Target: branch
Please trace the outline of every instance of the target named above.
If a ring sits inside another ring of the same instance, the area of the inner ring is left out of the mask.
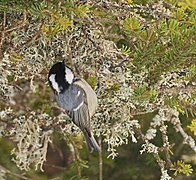
[[[166,166],[169,168],[170,167],[172,163],[171,160],[171,155],[170,157],[171,150],[170,150],[174,145],[175,144],[170,145],[168,140],[168,136],[166,132],[167,132],[167,128],[166,130],[167,126],[163,123],[165,122],[161,121],[160,132],[161,130],[162,139],[163,143],[163,147],[162,148],[166,155]]]
[[[98,77],[97,80],[97,89],[96,87],[95,91],[97,95],[98,98],[100,94],[102,88],[105,88],[104,84],[103,86],[101,82],[101,77]]]
[[[44,163],[44,166],[51,167],[55,169],[62,170],[60,171],[65,171],[67,169],[64,167],[59,166],[46,163]]]
[[[145,49],[147,49],[149,45],[150,41],[150,39],[151,39],[154,32],[154,28],[150,28],[152,29],[149,29],[149,33],[146,41]]]
[[[3,56],[3,54],[6,50],[6,47],[2,48],[3,46],[6,33],[9,33],[13,31],[23,27],[25,25],[27,17],[27,13],[28,12],[24,11],[22,20],[19,20],[19,21],[15,23],[10,27],[5,28],[6,24],[6,20],[7,16],[6,17],[6,12],[4,12],[3,23],[2,28],[0,34],[1,37],[0,42],[0,60]]]
[[[21,45],[20,49],[25,47],[26,48],[30,46],[40,35],[42,32],[42,28],[44,24],[44,22],[41,22],[41,24],[38,30],[31,38],[32,39],[30,39]],[[15,49],[19,49],[17,46]]]
[[[161,169],[165,169],[165,161],[161,159],[158,153],[152,153],[152,154],[160,168]],[[134,130],[139,138],[144,142],[148,141],[145,136],[142,132],[141,129],[138,128],[134,126],[134,128],[133,126]]]
[[[183,88],[179,87],[164,88],[164,87],[158,90],[160,93],[168,93],[166,94],[170,93],[175,94],[179,94],[180,92],[187,93],[194,93],[196,88],[194,87],[196,86],[191,85],[187,85],[187,86]]]
[[[171,123],[173,124],[176,129],[176,131],[180,132],[180,133],[184,139],[184,144],[188,144],[193,150],[195,153],[196,151],[196,147],[195,140],[185,132],[181,125],[181,123],[179,119],[180,118],[178,118],[174,116],[171,118]]]
[[[69,45],[70,45],[70,44],[72,37],[72,35],[68,40],[67,44],[67,48],[66,46],[64,52],[67,52],[67,56],[68,62],[75,75],[76,75],[76,74],[80,76],[80,72],[79,69],[73,61],[72,55],[72,51]]]
[[[119,64],[115,65],[111,65],[109,68],[110,71],[113,71],[115,68],[120,67],[123,72],[123,64],[129,61],[127,59],[123,59]]]
[[[8,28],[6,28],[4,32],[7,33],[11,32],[18,29],[23,27],[25,25],[27,18],[27,12],[25,11],[24,10],[23,15],[21,22],[19,20],[18,25],[15,26],[14,24],[12,27]]]
[[[33,180],[30,178],[28,178],[22,175],[12,172],[9,170],[5,168],[1,165],[0,164],[0,169],[4,171],[5,173],[16,177],[23,180]]]
[[[77,172],[77,179],[81,179],[82,175],[81,174],[81,167],[79,163],[80,163],[79,151],[78,150],[76,146],[75,148],[75,144],[69,136],[68,138],[70,142],[69,144],[70,150],[72,154],[73,160],[76,164]]]
[[[6,12],[4,12],[3,17],[3,21],[1,34],[0,47],[1,48],[3,44],[5,35],[5,31],[6,21]]]
[[[99,145],[100,149],[99,154],[99,180],[103,180],[103,165],[102,152],[102,140],[100,136],[99,141]]]

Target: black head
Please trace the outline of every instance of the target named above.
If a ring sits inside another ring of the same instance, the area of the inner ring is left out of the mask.
[[[49,76],[51,74],[57,74],[63,76],[64,75],[65,77],[65,65],[63,60],[62,62],[58,62],[52,66],[49,72]]]
[[[72,82],[70,84],[70,81],[66,81],[67,73],[67,72],[71,72],[72,76],[73,75],[72,71],[67,67],[65,66],[64,61],[60,62],[59,62],[53,65],[50,70],[48,76],[48,80],[51,87],[55,93],[57,93],[64,92],[69,86]]]

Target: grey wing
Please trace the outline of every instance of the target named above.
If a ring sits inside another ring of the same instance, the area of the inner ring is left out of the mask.
[[[76,97],[73,103],[73,108],[66,112],[68,113],[74,123],[80,128],[83,133],[88,147],[90,151],[97,150],[95,151],[100,151],[100,148],[95,139],[93,135],[90,131],[90,118],[88,106],[86,94],[84,92],[80,87],[76,85],[77,86],[72,86],[74,87],[76,91],[71,90],[73,91],[71,92],[76,92],[78,93],[73,96]]]
[[[84,132],[85,131],[89,131],[90,129],[90,119],[88,107],[86,96],[86,95],[82,89],[80,87],[76,86],[75,86],[77,94],[75,96],[73,104],[73,108],[66,112],[68,113],[68,114],[76,125]]]
[[[91,118],[95,112],[97,105],[97,96],[94,91],[91,87],[84,79],[80,79],[80,80],[74,82],[74,84],[75,84],[82,88],[83,89],[85,89],[87,102],[88,102],[89,114]]]

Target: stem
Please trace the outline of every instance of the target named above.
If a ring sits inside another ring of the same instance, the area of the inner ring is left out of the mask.
[[[4,32],[6,24],[6,12],[4,12],[3,16],[3,20],[2,29],[0,31],[0,59],[4,58],[3,57],[4,50],[3,49],[3,45],[5,36],[5,32]]]
[[[3,21],[1,35],[0,44],[0,48],[3,44],[5,35],[4,29],[5,31],[6,21],[6,12],[4,12],[3,17]]]
[[[162,158],[158,155],[160,154],[153,153],[152,154],[160,168],[161,169],[165,169],[165,161],[161,159]],[[134,127],[134,130],[139,138],[144,142],[146,141],[146,137],[145,136],[142,132],[141,129],[140,129],[136,127]]]
[[[5,33],[9,33],[13,31],[21,28],[25,25],[27,18],[27,13],[25,10],[23,13],[22,20],[19,20],[15,26],[15,24],[11,27],[9,27],[5,29]]]
[[[70,145],[70,150],[72,154],[74,163],[75,163],[77,167],[76,166],[77,170],[77,178],[78,180],[81,179],[81,173],[80,160],[79,153],[76,147],[75,146],[74,142],[69,138],[70,142],[69,147]]]
[[[2,169],[5,173],[16,177],[22,180],[33,180],[30,178],[28,178],[22,175],[12,172],[9,170],[5,168],[1,165],[0,164],[0,169]]]
[[[150,41],[150,39],[151,39],[154,32],[154,28],[151,28],[149,31],[148,36],[146,42],[145,49],[147,49],[149,45]]]
[[[102,142],[101,137],[100,137],[98,142],[100,147],[99,156],[99,180],[103,180],[103,165],[102,152]]]

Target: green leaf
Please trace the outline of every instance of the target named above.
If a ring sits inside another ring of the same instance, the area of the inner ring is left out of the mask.
[[[127,46],[123,44],[122,43],[121,52],[125,54],[129,54],[131,52],[130,47]]]
[[[174,174],[176,177],[178,173],[182,173],[186,175],[186,176],[190,176],[188,175],[192,174],[193,170],[190,164],[185,164],[182,160],[178,160],[177,163],[175,163],[170,166],[170,170],[176,171],[174,173]]]
[[[191,123],[192,124],[187,126],[190,130],[191,131],[193,132],[196,137],[196,119],[193,119]]]
[[[141,24],[139,20],[135,17],[126,17],[125,21],[124,19],[123,27],[126,33],[128,34],[132,34],[133,32],[140,31],[141,29]]]
[[[97,80],[96,76],[89,76],[87,80],[87,81],[91,86],[93,89],[94,89],[97,84]]]

